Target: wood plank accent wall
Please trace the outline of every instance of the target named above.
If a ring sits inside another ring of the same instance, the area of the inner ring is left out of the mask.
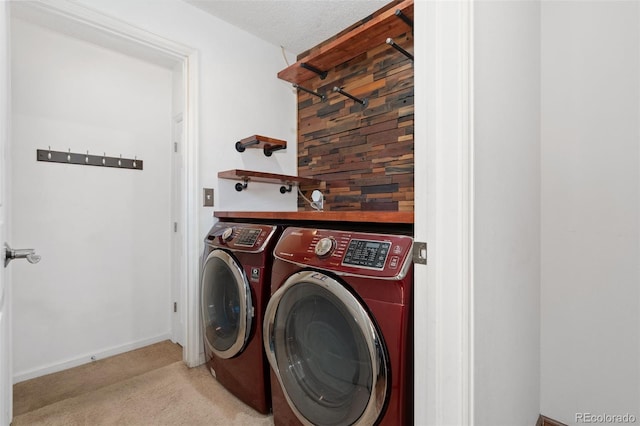
[[[336,211],[414,211],[414,81],[413,62],[391,46],[383,44],[329,71],[326,80],[315,77],[304,84],[305,87],[325,95],[328,99],[323,102],[317,97],[299,90],[298,95],[298,175],[322,180],[325,197],[325,210]],[[413,53],[413,38],[410,31],[402,36],[393,38],[396,43],[409,52]],[[369,105],[365,107],[332,90],[335,85],[354,96],[368,99]],[[307,203],[299,196],[298,210],[309,210]],[[301,185],[300,189],[309,197],[312,190],[317,188]]]

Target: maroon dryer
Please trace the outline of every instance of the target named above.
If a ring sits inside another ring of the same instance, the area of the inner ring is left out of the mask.
[[[270,278],[273,247],[281,231],[277,226],[218,222],[212,228],[205,239],[201,284],[201,317],[206,361],[212,375],[228,390],[248,405],[262,413],[270,413],[271,404],[268,365],[262,345],[262,322],[264,311],[270,295]]]
[[[271,285],[272,295],[265,312],[263,337],[265,349],[271,368],[272,407],[275,425],[404,425],[413,423],[413,414],[412,262],[411,258],[413,239],[408,236],[290,227],[284,231],[275,248]]]

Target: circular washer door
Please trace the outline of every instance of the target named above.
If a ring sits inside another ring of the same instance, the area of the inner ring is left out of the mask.
[[[264,325],[264,344],[268,359],[279,381],[291,409],[304,424],[315,425],[356,425],[373,424],[380,416],[383,410],[388,386],[387,361],[385,349],[376,326],[362,305],[347,288],[336,280],[322,273],[314,271],[301,271],[290,276],[271,298],[266,310]]]
[[[223,250],[217,249],[209,253],[203,268],[201,288],[201,309],[205,344],[217,356],[224,359],[230,358],[240,353],[246,344],[250,333],[253,310],[249,283],[240,265],[230,254]]]

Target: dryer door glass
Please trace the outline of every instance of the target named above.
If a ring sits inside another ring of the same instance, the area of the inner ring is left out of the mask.
[[[203,268],[201,303],[202,318],[205,342],[210,350],[220,358],[230,358],[241,352],[247,342],[251,325],[251,315],[252,309],[250,287],[243,271],[235,259],[223,250],[213,250],[208,257]]]
[[[298,417],[313,424],[330,425],[372,424],[380,416],[386,395],[386,358],[381,340],[374,324],[361,304],[345,287],[331,278],[315,272],[306,272],[289,280],[274,296],[267,311],[273,320],[269,326],[272,350],[268,355],[291,407]]]

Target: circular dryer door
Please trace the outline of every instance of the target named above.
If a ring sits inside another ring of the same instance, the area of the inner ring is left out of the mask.
[[[205,343],[210,351],[219,357],[225,359],[233,357],[242,351],[247,342],[251,328],[251,323],[253,311],[250,286],[245,274],[237,260],[224,250],[216,249],[209,254],[203,268],[201,288],[201,309]]]
[[[322,273],[314,271],[301,271],[290,276],[271,298],[266,309],[263,340],[269,361],[279,381],[291,409],[304,424],[323,425],[355,425],[373,424],[383,411],[388,385],[386,354],[382,340],[373,321],[359,300],[340,282]]]

